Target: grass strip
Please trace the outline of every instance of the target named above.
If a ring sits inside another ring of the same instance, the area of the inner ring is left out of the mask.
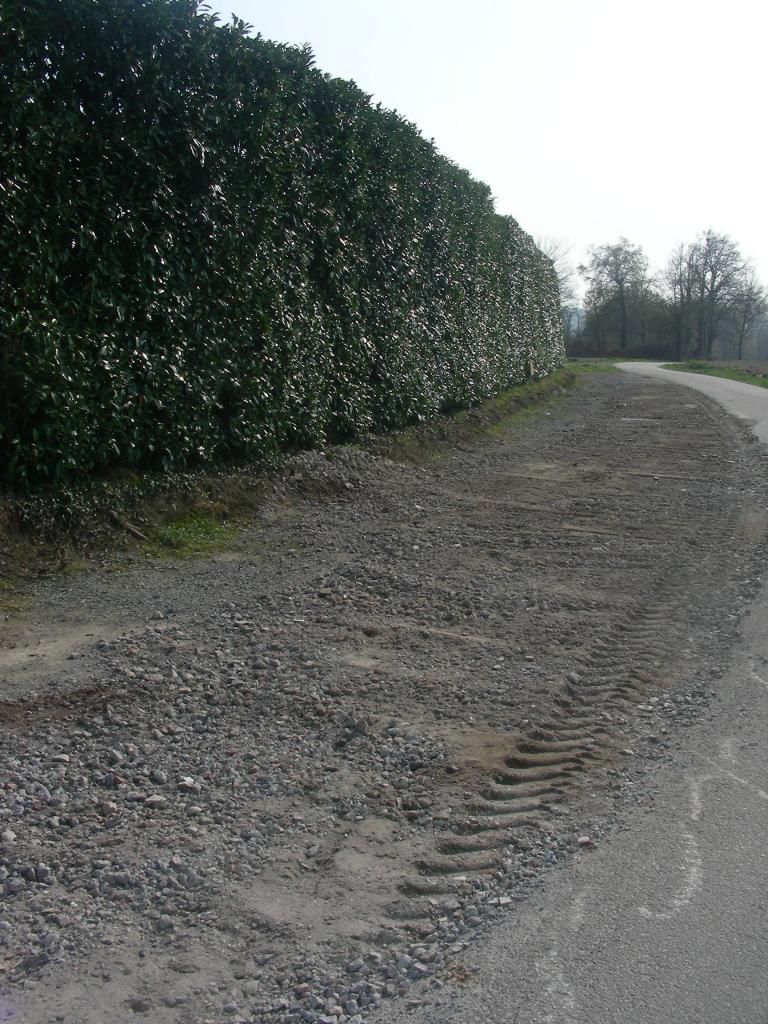
[[[684,362],[663,364],[663,368],[683,372],[690,372],[733,380],[765,388],[768,388],[768,378],[764,375],[728,367],[719,367],[703,361],[692,360]]]

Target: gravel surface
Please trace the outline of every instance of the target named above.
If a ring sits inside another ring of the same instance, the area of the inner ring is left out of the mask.
[[[420,467],[400,466],[353,448],[299,455],[236,552],[203,561],[144,564],[40,585],[30,614],[8,625],[0,653],[0,887],[0,1019],[77,1024],[113,1021],[361,1024],[392,998],[411,1000],[463,976],[463,952],[540,885],[547,872],[623,824],[626,808],[653,797],[639,781],[668,760],[671,737],[706,709],[744,610],[757,588],[766,522],[765,457],[752,438],[706,398],[690,392],[678,407],[669,402],[670,386],[620,375],[594,374],[562,401],[489,440],[463,445]]]

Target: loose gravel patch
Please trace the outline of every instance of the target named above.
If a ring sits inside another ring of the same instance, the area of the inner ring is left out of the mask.
[[[667,755],[670,733],[710,710],[723,656],[759,579],[765,532],[765,458],[743,430],[703,397],[633,377],[596,374],[552,409],[494,439],[465,444],[420,467],[399,465],[354,448],[301,454],[235,552],[202,561],[143,565],[41,585],[33,610],[0,648],[0,886],[0,1006],[24,1022],[128,1020],[361,1024],[383,1001],[461,977],[463,951],[539,884],[548,870],[620,825],[623,806],[645,797],[636,782]]]

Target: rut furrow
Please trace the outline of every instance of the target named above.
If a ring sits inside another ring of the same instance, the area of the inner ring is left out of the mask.
[[[626,606],[607,631],[603,630],[564,685],[550,717],[510,741],[510,749],[488,782],[464,802],[465,820],[453,822],[454,835],[435,841],[435,855],[421,857],[401,885],[402,892],[427,900],[422,905],[422,917],[430,913],[430,900],[500,870],[507,850],[514,847],[515,835],[528,828],[545,829],[553,806],[562,802],[590,771],[616,757],[618,736],[604,722],[605,711],[626,713],[637,707],[663,680],[665,664],[672,660],[681,643],[678,627],[670,625],[685,596],[683,564],[669,566],[651,588],[652,598]]]

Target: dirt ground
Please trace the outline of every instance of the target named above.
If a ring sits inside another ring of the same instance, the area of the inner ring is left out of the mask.
[[[765,456],[748,434],[702,394],[620,373],[585,374],[579,388],[538,414],[413,467],[352,449],[305,457],[288,498],[268,504],[235,553],[185,563],[151,563],[40,584],[28,613],[8,623],[0,654],[0,886],[0,1019],[77,1024],[143,1019],[162,1024],[251,1021],[360,1024],[386,1000],[462,978],[461,953],[559,865],[621,826],[624,806],[649,797],[638,781],[668,756],[669,735],[706,712],[723,660],[759,578],[766,530]]]

